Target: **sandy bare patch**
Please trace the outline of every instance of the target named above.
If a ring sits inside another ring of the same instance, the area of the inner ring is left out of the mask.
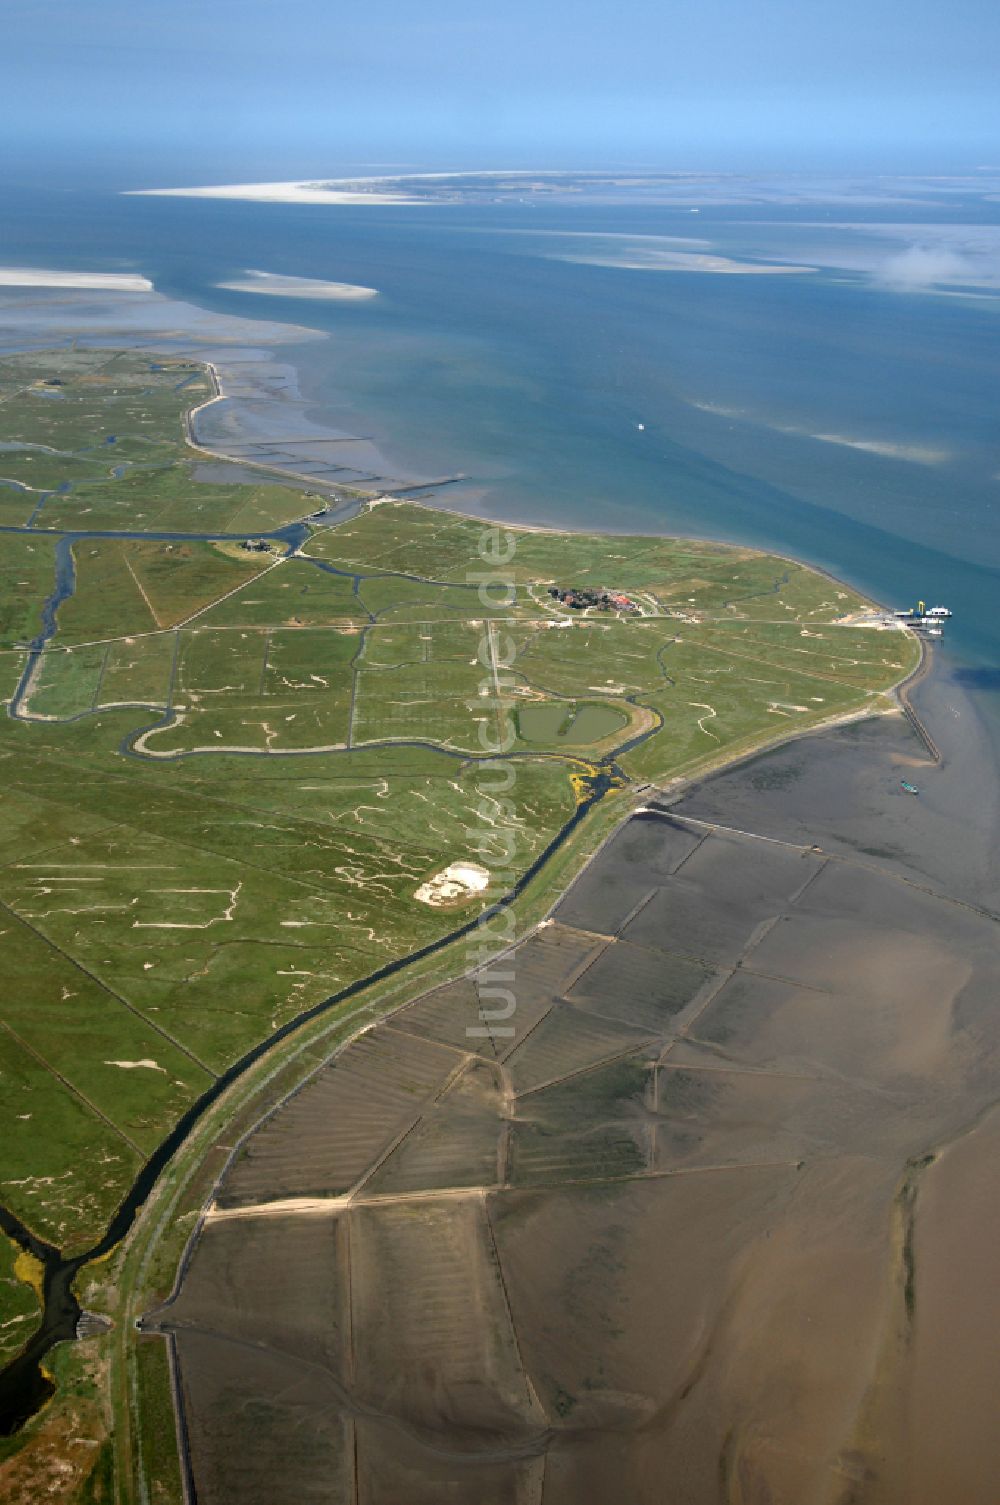
[[[220,282],[215,285],[221,289],[255,294],[326,301],[363,301],[378,297],[378,289],[342,282],[275,274],[262,271],[248,270],[242,278]]]
[[[550,255],[550,259],[604,267],[637,271],[701,273],[731,275],[784,275],[816,272],[816,268],[804,265],[742,261],[724,256],[701,252],[687,252],[635,246],[618,250],[610,249],[602,253]]]
[[[140,274],[87,272],[34,268],[12,267],[0,267],[0,287],[38,287],[88,289],[131,292],[152,292],[154,283]]]
[[[420,885],[414,895],[417,900],[432,907],[441,907],[458,903],[489,887],[490,873],[480,865],[470,862],[459,862],[450,865]]]
[[[362,192],[315,181],[284,181],[278,182],[254,183],[127,191],[127,196],[168,196],[242,200],[261,202],[317,204],[396,204],[418,202],[407,195],[380,191]]]

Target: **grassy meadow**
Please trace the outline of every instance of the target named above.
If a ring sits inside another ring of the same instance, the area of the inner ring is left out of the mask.
[[[437,910],[415,899],[417,887],[455,861],[502,853],[499,804],[479,788],[483,748],[508,734],[515,776],[501,820],[513,836],[507,874],[523,872],[574,813],[580,767],[605,760],[637,784],[666,780],[840,714],[886,705],[885,692],[917,663],[913,638],[847,622],[869,605],[844,586],[785,559],[694,541],[510,531],[415,504],[382,502],[335,527],[315,528],[297,550],[276,539],[269,553],[250,553],[223,535],[266,535],[315,511],[315,496],[272,484],[196,482],[183,417],[213,391],[206,371],[185,359],[66,349],[0,359],[0,526],[0,572],[0,761],[6,819],[0,829],[0,960],[8,983],[0,1007],[0,1200],[37,1233],[69,1252],[94,1243],[149,1152],[232,1061],[328,995],[452,931],[488,900]],[[55,584],[57,538],[70,532],[74,581],[21,695],[16,686]],[[614,588],[634,597],[639,613],[573,612],[548,595],[549,586]],[[31,1303],[7,1260],[0,1272],[0,1335],[16,1334]],[[480,599],[483,540],[512,559],[496,568],[513,589]]]

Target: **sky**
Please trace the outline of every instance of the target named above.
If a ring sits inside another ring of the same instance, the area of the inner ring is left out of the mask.
[[[1000,163],[1000,6],[990,0],[593,0],[322,0],[3,0],[0,58],[0,124],[6,149],[5,176],[44,169],[101,172],[129,187],[412,167],[603,166],[710,169],[838,167],[941,171]]]

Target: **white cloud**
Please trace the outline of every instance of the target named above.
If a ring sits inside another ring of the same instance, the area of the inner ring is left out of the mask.
[[[890,256],[881,269],[880,280],[889,287],[903,291],[924,289],[941,283],[972,282],[977,281],[977,273],[964,256],[945,246],[931,246],[913,245],[900,253]]]

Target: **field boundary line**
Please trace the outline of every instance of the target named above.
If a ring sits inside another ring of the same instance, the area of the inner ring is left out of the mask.
[[[777,845],[805,854],[812,853],[823,859],[823,864],[838,863],[892,880],[940,902],[950,904],[995,922],[1000,920],[1000,914],[975,904],[971,901],[937,890],[906,875],[875,863],[863,861],[860,857],[811,845],[805,845],[728,826],[713,821],[687,814],[675,807],[639,806],[631,814],[648,814],[705,827],[711,832],[719,832]]]
[[[213,1080],[217,1080],[218,1074],[202,1061],[189,1049],[158,1024],[152,1021],[130,1001],[101,979],[18,912],[4,899],[0,896],[0,908],[62,958],[65,962],[84,975],[109,997],[113,999],[184,1055]]]
[[[817,1073],[796,1072],[736,1064],[730,1065],[721,1064],[717,1065],[664,1060],[655,1064],[657,1071],[681,1071],[693,1073],[711,1073],[729,1075],[739,1075],[822,1082],[829,1079]],[[684,1043],[701,1046],[706,1049],[712,1048],[713,1042],[706,1042],[697,1037],[685,1037]]]
[[[537,1391],[526,1363],[519,1335],[498,1245],[488,1203],[489,1192],[484,1188],[482,1192],[480,1204],[482,1208],[487,1233],[495,1264],[499,1284],[507,1314],[511,1335],[515,1345],[518,1361],[529,1397],[546,1425],[551,1425],[550,1419]]]
[[[606,1055],[597,1060],[514,1093],[515,1105],[519,1104],[523,1098],[586,1075],[655,1047],[661,1043],[662,1035],[647,1035],[645,1037]]]
[[[136,586],[149,610],[157,629],[161,630],[165,625],[161,620],[150,599],[142,583],[137,576],[123,546],[119,551],[119,555],[125,564]],[[128,540],[121,540],[122,545]]]
[[[111,650],[112,644],[110,641],[105,648],[104,654],[102,658],[94,692],[91,702],[90,711],[96,711],[100,703],[100,694]]]
[[[105,1113],[68,1079],[31,1044],[20,1036],[6,1020],[0,1020],[0,1026],[15,1042],[24,1051],[31,1056],[73,1096],[138,1154],[143,1164],[148,1157],[147,1153],[119,1126],[112,1121]]]
[[[668,820],[685,822],[706,828],[706,835],[715,832],[735,835],[755,841],[759,841],[777,845],[803,854],[817,850],[814,846],[801,844],[767,836],[681,813],[673,808],[660,808],[656,806],[640,806],[633,814],[651,814]]]
[[[174,630],[186,627],[203,615],[245,589],[252,584],[259,582],[263,577],[285,562],[289,555],[282,555],[265,568],[201,607],[188,616],[173,624]],[[214,541],[209,537],[206,541]]]
[[[428,1109],[432,1108],[466,1075],[475,1058],[468,1053],[462,1060],[454,1064],[440,1083],[425,1096],[420,1105],[419,1110],[408,1124],[404,1127],[387,1143],[383,1142],[383,1146],[357,1180],[344,1193],[345,1205],[350,1206],[354,1204],[355,1198],[425,1120]],[[381,1028],[392,1033],[391,1021],[381,1021]]]

